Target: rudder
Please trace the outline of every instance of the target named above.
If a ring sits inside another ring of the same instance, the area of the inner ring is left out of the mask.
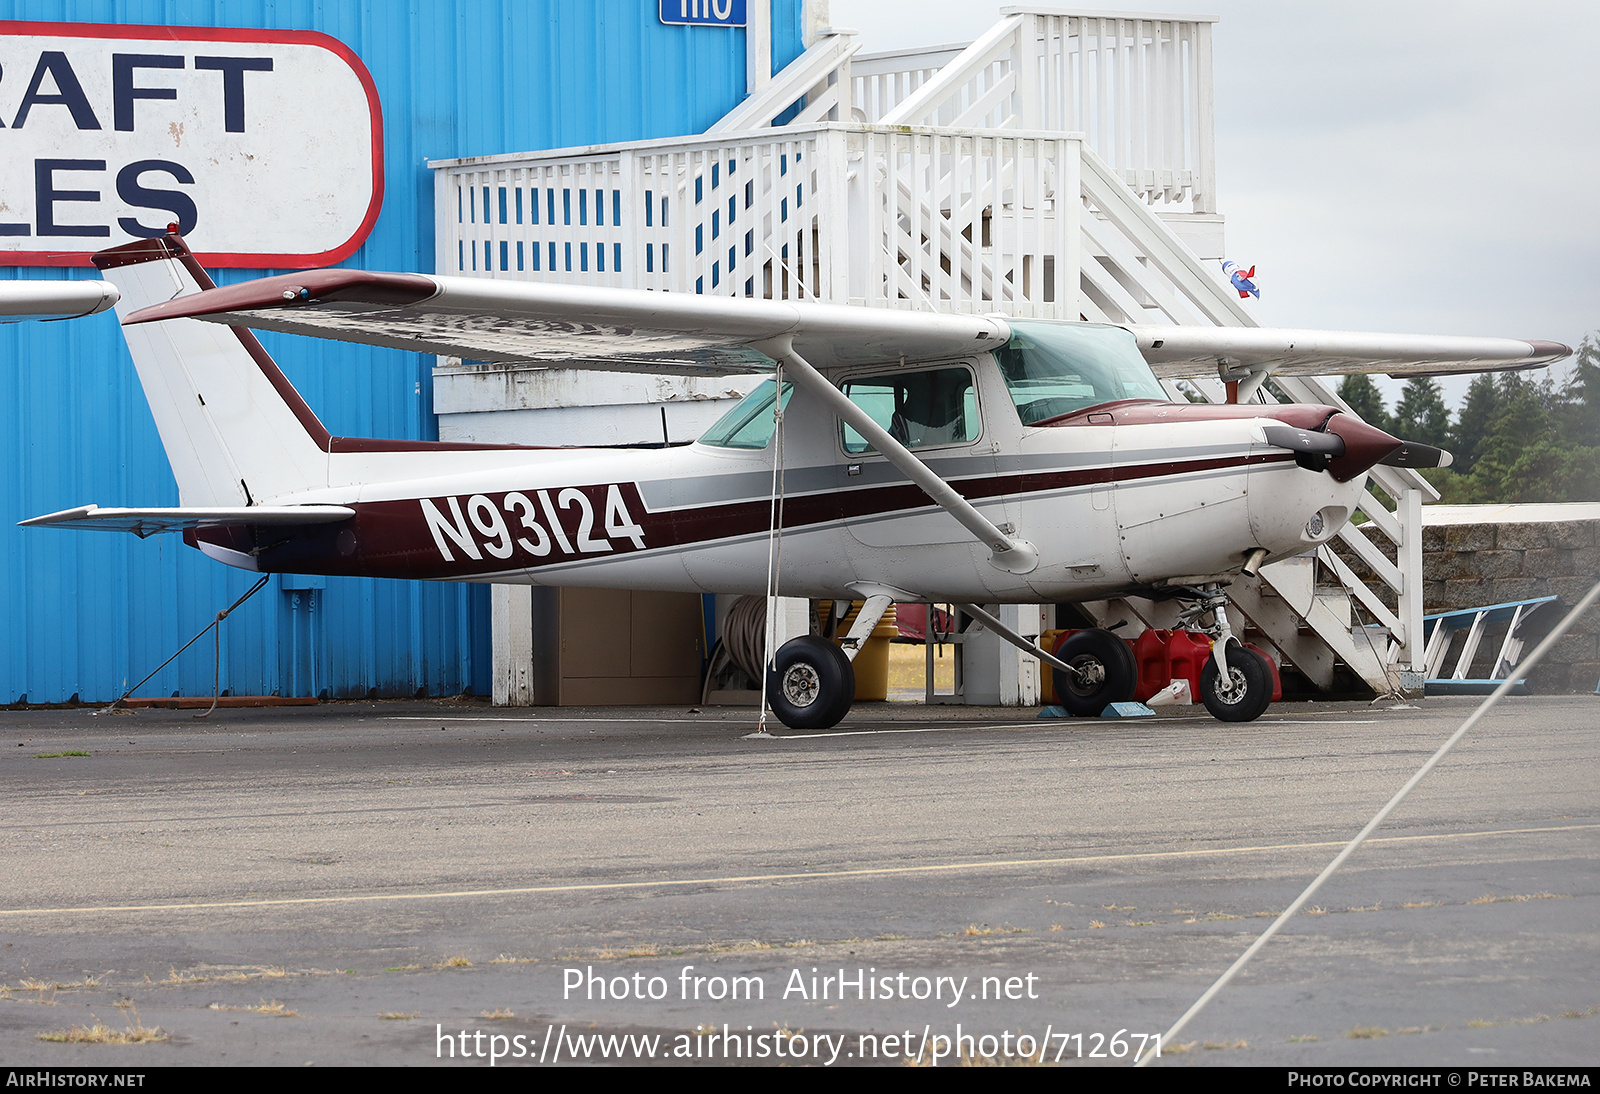
[[[180,319],[122,329],[185,506],[247,506],[326,485],[329,434],[249,330],[188,319]],[[215,286],[176,233],[100,251],[93,262],[122,294],[117,309],[119,320],[144,307]]]

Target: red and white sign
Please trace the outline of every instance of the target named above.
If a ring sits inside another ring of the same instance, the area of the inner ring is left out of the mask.
[[[155,237],[177,222],[200,261],[208,265],[256,268],[325,266],[348,257],[370,232],[383,200],[382,119],[376,88],[360,59],[338,40],[317,32],[0,21],[0,265],[79,265],[93,252],[133,239]]]

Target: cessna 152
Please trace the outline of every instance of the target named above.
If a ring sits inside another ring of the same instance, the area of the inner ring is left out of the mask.
[[[1102,629],[1078,632],[1053,656],[1011,631],[981,605],[1089,600],[1131,594],[1178,598],[1189,622],[1215,638],[1201,696],[1215,716],[1254,719],[1270,701],[1270,666],[1233,638],[1221,591],[1231,576],[1326,543],[1351,516],[1372,465],[1439,466],[1449,454],[1395,438],[1331,407],[1248,402],[1270,373],[1436,373],[1539,367],[1571,353],[1551,342],[1226,328],[1120,327],[338,269],[301,272],[216,289],[176,233],[103,251],[94,261],[122,294],[117,312],[180,490],[180,508],[74,508],[23,524],[183,533],[186,542],[225,564],[256,571],[709,592],[769,592],[769,535],[782,529],[782,595],[866,600],[842,646],[817,635],[790,639],[769,662],[769,689],[777,716],[790,727],[827,728],[846,715],[854,692],[851,657],[892,601],[952,602],[1054,669],[1058,695],[1078,714],[1131,697],[1136,673],[1126,643]],[[660,450],[555,449],[332,437],[296,393],[247,326],[488,361],[683,375],[773,373],[694,444]],[[1238,384],[1233,405],[1172,403],[1159,380],[1217,374]]]

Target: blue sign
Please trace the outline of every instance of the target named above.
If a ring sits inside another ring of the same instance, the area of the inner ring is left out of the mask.
[[[746,26],[746,0],[659,0],[659,17],[662,24],[677,25]]]

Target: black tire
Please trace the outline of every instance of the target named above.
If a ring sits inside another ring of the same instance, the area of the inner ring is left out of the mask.
[[[815,636],[800,636],[785,643],[776,653],[775,666],[768,676],[768,698],[774,712],[783,724],[794,729],[827,729],[837,724],[849,711],[854,700],[855,680],[852,664],[841,647],[831,641]]]
[[[1272,671],[1264,656],[1235,642],[1228,647],[1226,655],[1233,688],[1227,692],[1218,687],[1221,681],[1214,658],[1208,658],[1200,676],[1201,699],[1210,713],[1219,720],[1234,722],[1248,722],[1259,718],[1270,706],[1272,690]]]
[[[1137,689],[1137,664],[1127,644],[1111,632],[1097,628],[1075,632],[1061,644],[1056,656],[1074,667],[1099,667],[1102,679],[1097,683],[1081,684],[1075,676],[1060,669],[1052,668],[1057,701],[1073,716],[1098,716],[1112,703],[1131,700]]]

